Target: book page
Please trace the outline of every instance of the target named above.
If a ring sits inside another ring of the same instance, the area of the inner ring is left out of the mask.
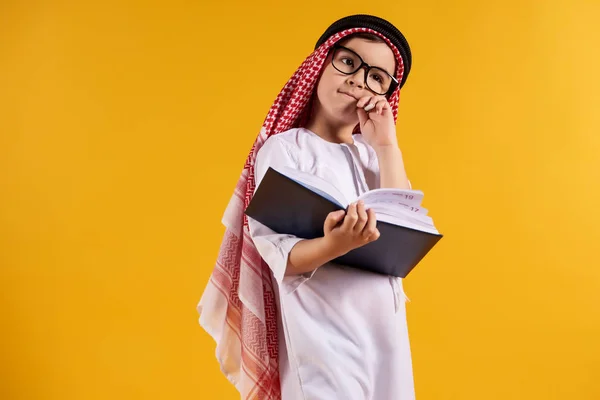
[[[424,196],[422,191],[407,189],[382,188],[384,189],[377,189],[364,193],[360,198],[364,201],[367,208],[371,208],[376,213],[378,220],[384,221],[392,224],[406,227],[426,232],[437,234],[438,233],[431,218],[427,216],[428,210],[420,206]]]
[[[395,216],[392,216],[384,214],[377,214],[377,219],[380,221],[386,222],[391,224],[405,227],[417,230],[424,232],[435,234],[439,234],[436,228],[432,225],[420,223],[403,218],[399,218]]]
[[[283,167],[277,170],[277,171],[305,187],[314,192],[345,209],[348,205],[348,202],[345,197],[335,186],[318,176],[288,167]]]
[[[387,215],[394,218],[399,221],[404,220],[425,226],[433,226],[433,221],[431,217],[407,212],[401,212],[400,213],[398,209],[372,208],[376,215]]]
[[[384,188],[380,189],[375,189],[362,194],[359,198],[363,200],[365,204],[371,206],[378,203],[386,203],[408,205],[416,208],[420,208],[423,198],[423,192],[417,190],[403,189]]]
[[[379,203],[371,204],[369,208],[376,210],[374,211],[381,210],[389,210],[388,212],[394,213],[394,210],[401,209],[412,214],[412,213],[424,216],[428,215],[428,210],[423,207],[417,207],[406,204],[401,202],[395,203]]]

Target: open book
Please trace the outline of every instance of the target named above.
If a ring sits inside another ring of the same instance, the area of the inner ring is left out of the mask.
[[[411,271],[442,237],[435,227],[431,218],[427,215],[428,211],[420,206],[424,197],[422,191],[402,189],[377,189],[366,192],[356,199],[348,199],[333,185],[320,177],[290,168],[277,169],[269,168],[259,185],[245,213],[249,216],[278,233],[293,235],[300,238],[309,239],[324,236],[323,225],[328,213],[342,209],[346,210],[349,204],[362,199],[366,208],[374,210],[377,217],[377,227],[381,234],[378,240],[353,250],[333,261],[337,263],[383,274],[404,277]]]

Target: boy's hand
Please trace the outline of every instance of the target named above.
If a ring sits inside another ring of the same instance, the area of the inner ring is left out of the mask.
[[[359,99],[357,103],[357,113],[359,118],[361,131],[367,143],[377,151],[390,146],[398,147],[395,124],[390,104],[384,96],[378,96],[368,95]]]
[[[380,237],[380,233],[376,227],[376,216],[373,210],[366,211],[363,203],[360,200],[358,203],[354,203],[349,206],[347,213],[343,210],[336,211],[329,214],[324,224],[325,240],[331,251],[339,256],[343,255],[354,249],[376,240]]]

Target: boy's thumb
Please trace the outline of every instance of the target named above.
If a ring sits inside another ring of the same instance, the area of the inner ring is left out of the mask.
[[[365,112],[363,108],[358,107],[357,110],[358,118],[359,116],[360,126],[361,128],[365,125],[369,118],[367,112]]]
[[[325,221],[324,225],[324,229],[327,233],[328,232],[334,229],[337,224],[345,217],[345,210],[340,210],[329,213]]]

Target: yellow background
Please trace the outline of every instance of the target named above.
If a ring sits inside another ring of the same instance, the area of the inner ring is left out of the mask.
[[[218,370],[212,340],[197,324],[196,306],[215,261],[223,229],[219,222],[249,149],[276,94],[306,56],[321,33],[334,19],[360,11],[390,18],[406,34],[414,53],[413,70],[402,95],[398,131],[412,184],[426,193],[425,202],[445,238],[406,281],[417,396],[420,400],[455,399],[600,399],[600,210],[600,56],[599,1],[415,1],[383,2],[306,0],[283,5],[274,1],[167,1],[124,2],[4,1],[0,4],[0,268],[1,334],[0,399],[237,399],[236,393]]]

